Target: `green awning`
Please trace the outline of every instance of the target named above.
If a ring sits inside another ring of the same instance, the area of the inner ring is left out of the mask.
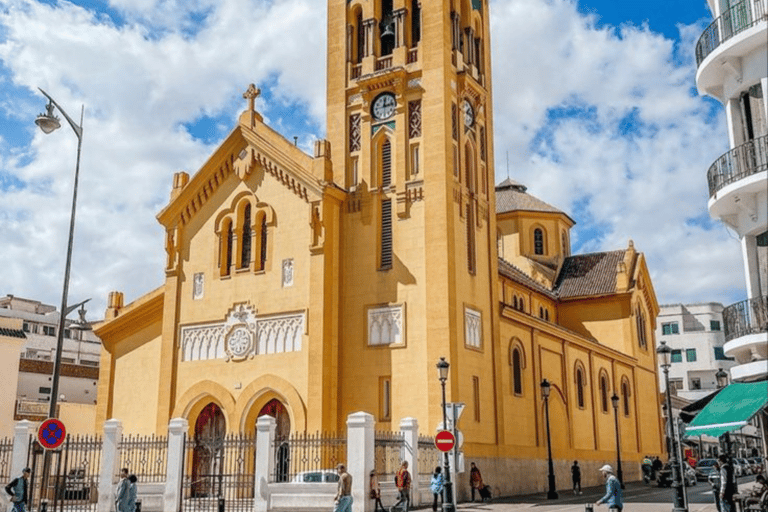
[[[702,409],[685,429],[685,437],[704,435],[718,437],[727,432],[739,429],[747,424],[768,402],[768,381],[761,381],[752,383],[733,383],[723,389]]]

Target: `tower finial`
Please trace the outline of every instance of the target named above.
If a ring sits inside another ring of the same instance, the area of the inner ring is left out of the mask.
[[[255,86],[252,82],[244,94],[243,92],[243,97],[248,100],[248,110],[250,121],[250,125],[251,129],[254,125],[255,111],[255,100],[261,93],[260,89],[255,87]]]

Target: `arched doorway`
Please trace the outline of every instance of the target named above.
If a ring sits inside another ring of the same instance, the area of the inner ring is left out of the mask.
[[[276,426],[275,441],[277,448],[275,456],[275,468],[276,472],[275,479],[276,482],[284,482],[288,480],[290,469],[290,450],[288,441],[288,437],[290,433],[290,418],[284,404],[277,399],[272,399],[260,409],[258,416],[268,415],[274,417],[276,421]]]
[[[217,495],[216,483],[216,477],[221,475],[224,439],[226,430],[226,422],[220,407],[214,403],[208,403],[200,413],[195,423],[193,460],[192,497],[205,497]]]

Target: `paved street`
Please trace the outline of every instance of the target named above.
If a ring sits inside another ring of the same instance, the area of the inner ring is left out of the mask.
[[[537,512],[584,512],[584,503],[593,503],[604,494],[604,487],[585,488],[582,495],[576,496],[568,492],[561,492],[558,500],[546,500],[546,493],[510,498],[501,498],[487,504],[475,503],[462,503],[456,508],[463,512],[503,512],[523,510],[531,510]],[[654,485],[645,485],[641,482],[628,484],[624,492],[625,500],[624,512],[670,512],[672,508],[672,490],[668,488],[659,488]],[[711,487],[705,482],[699,482],[696,486],[687,488],[689,505],[689,512],[716,512]],[[739,490],[744,493],[750,489],[754,481],[754,476],[739,478]],[[607,506],[603,505],[595,508],[595,512],[608,512]]]

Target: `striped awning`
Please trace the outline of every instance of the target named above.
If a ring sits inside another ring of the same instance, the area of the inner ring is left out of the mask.
[[[719,437],[727,432],[737,430],[745,426],[768,402],[768,381],[761,381],[752,383],[733,383],[720,391],[696,416],[685,428],[685,437],[704,435]]]

